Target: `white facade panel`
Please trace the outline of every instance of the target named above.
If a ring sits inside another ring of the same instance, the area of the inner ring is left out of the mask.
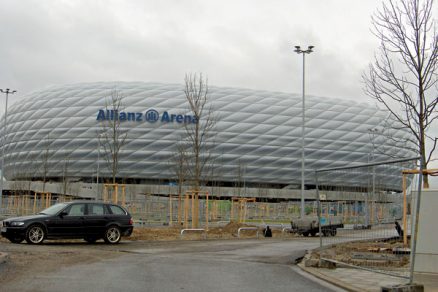
[[[105,109],[106,100],[115,88],[123,94],[125,111],[143,113],[153,108],[161,115],[166,111],[170,114],[190,114],[183,90],[184,85],[134,82],[101,82],[54,86],[32,93],[9,108],[5,154],[6,179],[41,177],[44,153],[48,153],[49,177],[61,177],[66,160],[68,160],[68,177],[92,177],[96,175],[98,151],[98,133],[102,130],[100,122],[96,119],[99,110]],[[231,182],[235,181],[239,164],[245,167],[244,181],[255,184],[301,184],[301,95],[234,88],[223,88],[210,86],[210,101],[218,121],[215,130],[215,141],[213,156],[218,158],[217,175],[213,180]],[[315,184],[313,170],[369,162],[373,151],[374,161],[390,159],[374,151],[376,143],[384,143],[384,137],[376,137],[373,145],[369,129],[381,128],[387,113],[367,104],[335,99],[308,96],[306,100],[306,184]],[[170,162],[177,141],[186,134],[181,124],[160,122],[152,123],[144,121],[123,121],[123,128],[128,133],[126,145],[121,149],[119,177],[168,180],[174,177]],[[398,171],[393,171],[385,181],[389,188],[400,188]],[[100,147],[100,177],[109,177],[109,172]],[[411,157],[415,154],[403,147],[396,147],[398,157]],[[394,131],[396,138],[404,138],[407,134],[402,131]]]

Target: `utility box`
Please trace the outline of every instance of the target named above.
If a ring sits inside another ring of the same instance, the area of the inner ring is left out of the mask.
[[[416,254],[414,270],[415,273],[430,273],[438,275],[438,200],[438,190],[422,190],[420,205],[417,243],[416,250]],[[417,192],[413,192],[414,200],[417,196]]]

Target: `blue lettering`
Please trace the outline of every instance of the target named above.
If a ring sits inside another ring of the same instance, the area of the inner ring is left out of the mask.
[[[135,121],[135,113],[128,112],[128,121]]]
[[[191,124],[189,123],[198,124],[198,117],[190,115],[174,114],[170,114],[166,111],[163,112],[161,119],[160,120],[159,113],[155,110],[150,108],[144,115],[144,120],[152,123],[161,120],[162,123],[182,123]],[[143,113],[139,112],[118,112],[118,110],[108,109],[104,110],[98,110],[96,121],[112,120],[111,121],[117,120],[124,121],[136,121],[138,122],[143,121]]]
[[[169,115],[167,111],[165,111],[162,115],[161,123],[162,122],[170,122],[169,117]]]
[[[184,123],[191,123],[192,121],[192,117],[189,115],[185,115],[184,118]]]
[[[96,121],[97,120],[105,120],[105,114],[104,110],[99,110],[98,113]]]

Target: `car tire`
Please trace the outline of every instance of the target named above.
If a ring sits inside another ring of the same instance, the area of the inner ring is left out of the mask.
[[[9,237],[8,240],[12,243],[18,244],[22,242],[24,239],[25,238],[21,236],[17,236],[15,237]]]
[[[44,241],[46,234],[45,230],[43,226],[39,224],[36,224],[32,225],[27,228],[26,235],[25,240],[26,238],[27,243],[32,244],[40,244]]]
[[[114,225],[108,227],[104,235],[104,241],[109,244],[118,244],[121,238],[121,232],[119,227]]]
[[[85,237],[84,239],[87,243],[92,244],[96,242],[97,240],[97,238],[93,237]]]

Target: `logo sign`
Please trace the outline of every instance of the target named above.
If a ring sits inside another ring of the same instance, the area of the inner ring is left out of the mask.
[[[152,109],[150,110],[148,110],[145,114],[145,120],[151,123],[154,123],[158,121],[159,119],[159,114],[156,110]]]
[[[146,121],[150,123],[154,123],[158,122],[165,123],[171,123],[188,124],[192,123],[194,124],[198,123],[197,117],[192,115],[172,114],[165,110],[161,115],[157,110],[153,109],[148,109],[145,113],[139,112],[127,112],[115,110],[100,109],[98,110],[96,120],[98,121],[115,120],[131,122],[141,122]]]

